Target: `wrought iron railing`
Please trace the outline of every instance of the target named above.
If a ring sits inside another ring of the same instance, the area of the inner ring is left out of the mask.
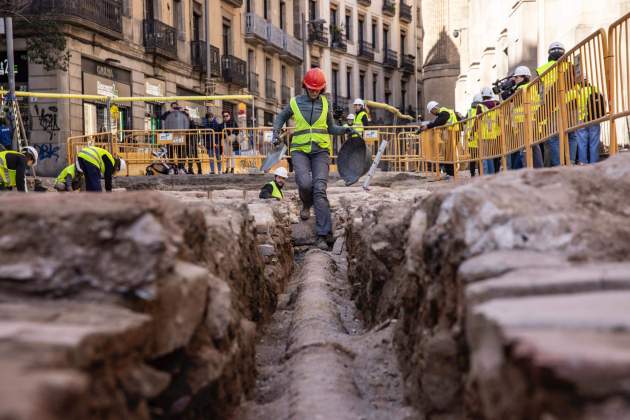
[[[234,84],[238,86],[245,87],[247,86],[247,65],[245,61],[232,55],[224,55],[221,60],[222,64],[222,75],[225,82]]]
[[[207,73],[206,46],[206,41],[202,40],[191,41],[191,60],[193,67],[203,73]],[[216,77],[220,76],[221,69],[220,54],[219,50],[217,47],[210,45],[210,55],[211,75]]]
[[[269,100],[276,100],[277,98],[276,87],[276,83],[274,80],[270,79],[265,79],[265,98]]]
[[[374,51],[370,42],[363,40],[362,39],[359,43],[359,58],[365,59],[366,60],[373,61],[374,59]]]
[[[331,48],[339,51],[346,52],[347,48],[346,36],[339,27],[333,26],[331,29]]]
[[[259,95],[260,92],[259,87],[259,78],[258,74],[250,71],[249,74],[248,85],[248,89],[250,93],[255,95]]]
[[[318,22],[314,23],[312,21],[309,25],[308,30],[309,42],[314,43],[319,43],[323,45],[328,46],[328,38],[326,29],[325,22]]]
[[[403,72],[408,73],[413,73],[415,70],[415,58],[413,55],[407,54],[402,56],[402,61],[401,68]]]
[[[368,7],[371,5],[371,0],[357,0],[357,2],[361,5]]]
[[[25,16],[33,16],[45,14],[51,16],[54,20],[71,22],[81,24],[95,30],[104,29],[106,33],[110,31],[116,35],[122,35],[122,24],[123,0],[32,0],[23,13]]]
[[[270,47],[279,51],[283,50],[284,42],[284,33],[281,29],[270,23],[268,23],[266,31],[267,47]]]
[[[157,20],[153,19],[154,20],[144,20],[144,45],[147,52],[158,54],[168,58],[177,58],[177,29]]]
[[[396,11],[396,5],[393,0],[383,0],[383,3],[382,10],[385,15],[394,16]]]
[[[284,105],[288,105],[291,98],[291,90],[289,86],[282,85],[281,88],[281,104]]]
[[[288,55],[293,59],[301,62],[303,59],[304,48],[303,47],[302,41],[284,32],[283,43],[283,55]]]
[[[398,66],[398,55],[396,51],[389,49],[385,49],[384,53],[383,62],[383,66],[389,68],[397,68]]]
[[[245,38],[248,39],[258,38],[259,41],[267,41],[267,29],[268,23],[263,17],[251,12],[245,14]]]
[[[399,16],[400,20],[408,22],[412,22],[412,6],[405,3],[404,0],[401,0],[400,3]]]

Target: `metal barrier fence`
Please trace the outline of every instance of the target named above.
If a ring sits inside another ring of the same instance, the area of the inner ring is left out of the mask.
[[[607,68],[609,80],[610,126],[610,147],[611,153],[616,153],[618,149],[630,149],[630,51],[630,12],[628,14],[616,21],[609,27],[608,38],[609,55],[607,57]]]

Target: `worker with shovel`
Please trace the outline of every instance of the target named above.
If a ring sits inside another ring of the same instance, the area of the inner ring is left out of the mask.
[[[38,161],[38,152],[33,146],[28,146],[23,148],[20,152],[8,150],[6,151],[0,151],[0,190],[6,189],[11,190],[14,188],[21,192],[26,192],[26,169],[36,166]]]
[[[331,135],[351,134],[355,131],[349,127],[341,127],[336,125],[327,99],[323,94],[326,87],[325,73],[319,68],[311,68],[305,76],[302,84],[307,93],[291,98],[289,105],[277,115],[273,128],[273,146],[281,146],[280,133],[281,129],[289,119],[293,117],[295,124],[291,145],[291,156],[302,205],[300,216],[303,221],[310,218],[311,207],[314,207],[316,220],[317,247],[324,250],[329,249],[329,244],[332,240],[332,222],[329,204],[326,193],[329,169],[331,144]]]

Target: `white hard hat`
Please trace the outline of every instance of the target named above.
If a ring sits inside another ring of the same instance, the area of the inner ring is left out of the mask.
[[[439,103],[435,101],[429,101],[427,105],[427,110],[430,114],[434,108],[439,106]]]
[[[364,106],[365,104],[363,100],[359,98],[356,98],[353,103],[353,105],[357,105]]]
[[[527,66],[518,66],[514,71],[513,76],[523,76],[530,77],[531,79],[532,74],[530,70]]]
[[[479,103],[483,101],[482,95],[479,93],[477,94],[475,94],[472,101],[474,103]]]
[[[286,168],[282,167],[278,167],[273,171],[273,175],[278,176],[282,178],[288,178],[288,172]]]
[[[38,152],[34,147],[30,146],[25,146],[21,151],[22,153],[26,153],[31,155],[32,156],[34,161],[33,166],[36,166],[38,162]]]
[[[493,92],[491,88],[489,87],[483,87],[481,91],[482,98],[483,97],[491,97],[493,96]]]
[[[351,113],[347,115],[346,119],[350,120],[348,119],[350,119],[354,120],[355,116],[355,115]]]
[[[122,173],[126,173],[126,170],[127,166],[125,160],[121,158],[119,158],[120,163],[120,167],[117,172]]]
[[[565,48],[563,44],[559,42],[555,41],[556,42],[552,42],[549,46],[548,51],[556,50],[560,50],[565,51]]]

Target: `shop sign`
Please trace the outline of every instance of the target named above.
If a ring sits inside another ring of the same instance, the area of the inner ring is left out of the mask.
[[[165,82],[157,79],[149,78],[145,78],[145,94],[148,96],[163,97],[165,94]]]
[[[28,56],[26,51],[16,51],[14,54],[14,70],[16,82],[21,83],[28,83]],[[9,69],[6,51],[0,52],[0,83],[8,83],[8,77]]]

